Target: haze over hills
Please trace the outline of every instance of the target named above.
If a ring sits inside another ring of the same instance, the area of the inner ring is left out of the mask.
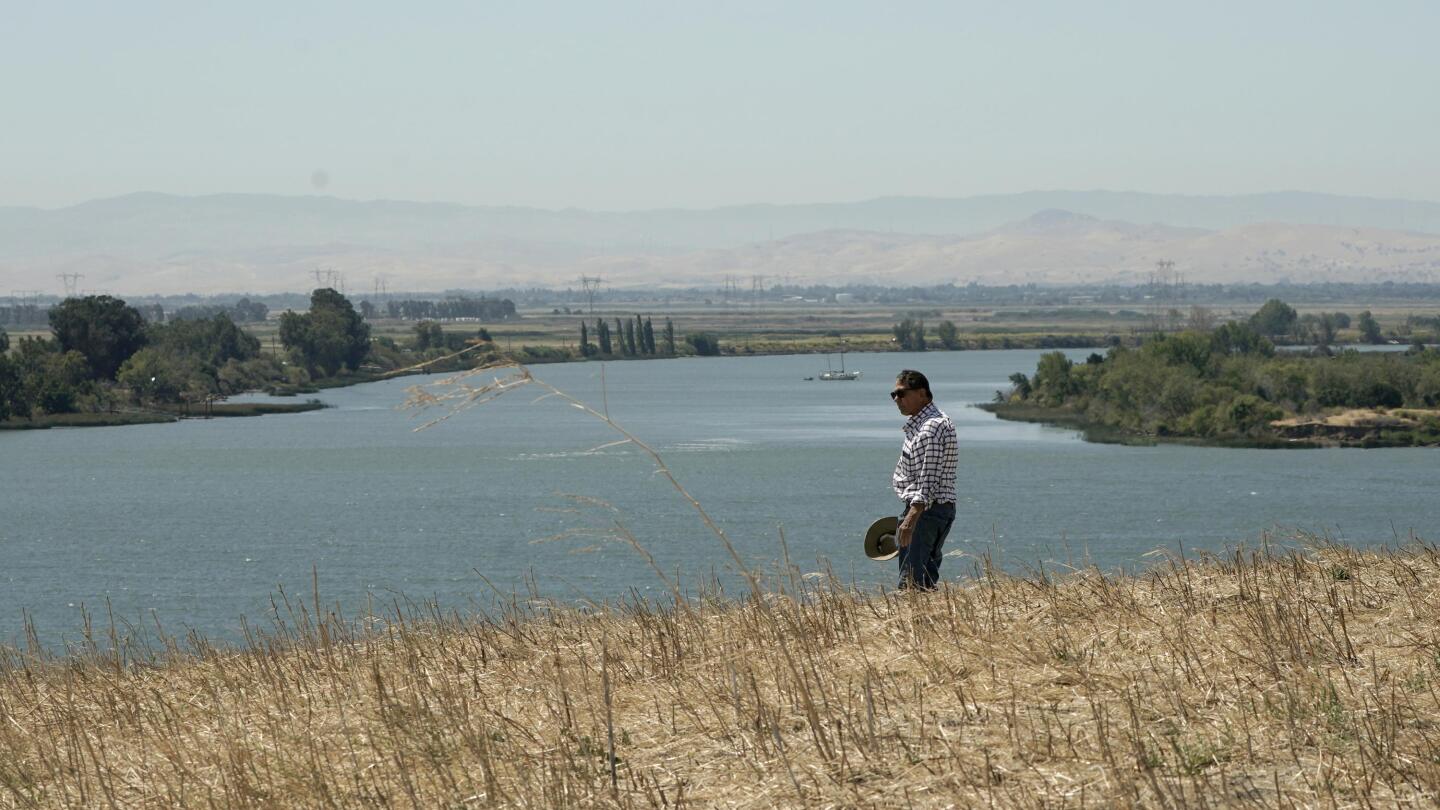
[[[1125,283],[1143,281],[1159,259],[1168,259],[1191,281],[1440,281],[1440,203],[1289,192],[1238,196],[1187,196],[1098,191],[1057,191],[949,199],[894,197],[847,204],[759,205],[711,209],[599,212],[255,195],[184,197],[145,192],[58,209],[0,208],[0,296],[14,290],[58,291],[57,273],[83,273],[80,287],[123,295],[307,290],[315,267],[342,271],[352,290],[368,290],[378,277],[393,291],[573,285],[580,274],[602,275],[614,286],[718,286],[726,275],[765,275],[769,283]]]

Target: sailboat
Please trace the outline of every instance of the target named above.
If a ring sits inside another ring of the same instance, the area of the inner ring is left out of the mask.
[[[836,370],[829,368],[818,376],[818,379],[823,381],[858,380],[861,376],[861,371],[846,371],[844,363],[844,352],[843,347],[840,351],[840,370]],[[829,365],[827,357],[827,366]]]

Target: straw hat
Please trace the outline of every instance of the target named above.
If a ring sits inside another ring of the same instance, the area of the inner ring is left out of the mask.
[[[899,552],[896,540],[899,522],[898,518],[892,515],[880,518],[871,524],[864,537],[864,549],[866,556],[875,561],[884,561],[894,558]]]

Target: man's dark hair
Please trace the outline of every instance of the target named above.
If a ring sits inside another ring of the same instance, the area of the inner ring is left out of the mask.
[[[910,369],[903,369],[897,376],[896,381],[907,389],[918,390],[923,390],[929,398],[933,399],[933,395],[930,390],[928,380],[925,375],[918,371]]]

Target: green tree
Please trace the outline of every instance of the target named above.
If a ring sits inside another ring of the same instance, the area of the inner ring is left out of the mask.
[[[715,336],[703,333],[692,333],[685,336],[686,343],[690,345],[698,356],[713,356],[721,353],[720,342]]]
[[[61,351],[58,342],[32,338],[20,342],[15,360],[19,366],[22,390],[16,399],[23,403],[23,409],[15,408],[20,415],[30,415],[37,412],[48,414],[68,413],[76,411],[81,396],[93,391],[94,386],[88,361],[79,351]]]
[[[1274,344],[1261,334],[1251,323],[1227,322],[1218,327],[1211,335],[1212,351],[1226,356],[1255,354],[1268,357],[1274,355]]]
[[[237,326],[228,314],[221,313],[209,318],[186,319],[166,324],[154,324],[147,328],[147,344],[169,354],[188,355],[207,365],[217,367],[232,359],[244,361],[259,356],[261,347],[258,339]]]
[[[952,321],[946,320],[942,320],[938,326],[937,331],[939,339],[943,347],[950,350],[958,349],[960,346],[957,327]]]
[[[83,356],[94,378],[112,380],[123,362],[146,344],[144,321],[139,311],[119,299],[103,295],[67,299],[49,311],[49,323],[62,352],[77,351]]]
[[[609,330],[608,325],[603,319],[597,319],[596,326],[597,341],[598,341],[600,353],[605,356],[610,356],[612,353],[612,342]]]
[[[8,352],[10,343],[8,334],[3,327],[0,327],[0,356],[2,356]]]
[[[369,327],[355,310],[349,300],[332,288],[316,289],[312,294],[310,311],[303,315],[288,311],[282,315],[280,325],[280,340],[312,374],[318,372],[324,376],[333,376],[344,368],[357,369],[370,351]]]
[[[204,372],[195,356],[165,352],[154,347],[148,347],[132,355],[121,368],[117,375],[118,383],[131,391],[136,398],[145,401],[178,402],[183,391],[210,388],[215,380]]]
[[[1261,334],[1272,337],[1292,334],[1298,318],[1296,311],[1279,299],[1271,298],[1250,319],[1251,325]]]
[[[1062,404],[1074,389],[1071,377],[1072,363],[1062,352],[1056,351],[1041,355],[1033,381],[1033,389],[1043,405],[1054,406]]]
[[[612,339],[620,355],[624,356],[628,355],[628,347],[625,340],[624,325],[619,317],[614,318],[614,329]]]
[[[653,356],[657,353],[656,348],[655,336],[653,326],[651,319],[647,316],[645,319],[643,329],[643,340],[646,353]]]
[[[638,353],[635,327],[635,323],[627,319],[624,324],[624,331],[625,353],[629,356],[636,356]]]
[[[0,351],[0,421],[5,421],[18,411],[19,400],[22,389],[22,383],[18,366],[6,356],[5,351]],[[5,334],[0,330],[0,335]]]
[[[582,357],[589,357],[592,353],[592,347],[589,341],[587,324],[582,320],[580,323],[580,345],[579,349]]]
[[[907,318],[892,327],[892,332],[901,349],[907,351],[926,351],[924,332],[924,321]]]
[[[676,354],[676,335],[673,323],[667,316],[663,333],[663,337],[666,347],[666,354],[672,356]]]
[[[413,327],[415,335],[415,349],[422,351],[432,348],[446,348],[446,338],[441,324],[432,320],[422,320]]]
[[[1016,372],[1010,375],[1009,380],[1012,385],[1014,394],[1018,399],[1023,400],[1029,397],[1032,391],[1029,378],[1022,372]]]
[[[235,320],[241,322],[264,322],[268,316],[268,308],[265,304],[258,302],[253,302],[247,297],[243,297],[234,305]]]
[[[1359,314],[1356,324],[1361,334],[1361,340],[1368,344],[1379,344],[1384,342],[1379,323],[1370,311],[1366,310]]]

